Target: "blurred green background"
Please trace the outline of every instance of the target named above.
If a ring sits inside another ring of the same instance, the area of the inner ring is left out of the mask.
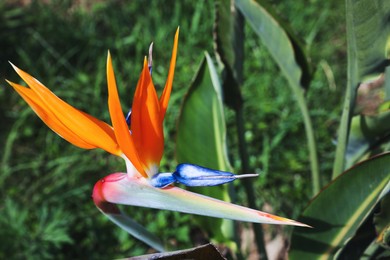
[[[132,95],[150,43],[154,41],[154,58],[153,78],[158,91],[164,86],[170,59],[173,39],[176,28],[180,26],[179,50],[173,91],[165,123],[166,144],[164,157],[161,163],[161,171],[172,171],[176,165],[174,152],[176,125],[182,99],[189,87],[206,50],[213,55],[213,34],[214,6],[212,1],[93,1],[89,0],[45,1],[18,1],[8,0],[0,2],[0,78],[22,83],[8,63],[10,61],[35,77],[68,103],[109,123],[105,70],[107,50],[112,54],[123,108],[127,111],[131,105]],[[122,160],[99,150],[85,151],[69,144],[48,129],[17,94],[4,80],[0,85],[0,160],[0,257],[42,259],[55,257],[61,259],[88,257],[94,259],[116,258],[148,253],[149,248],[114,225],[97,210],[91,199],[92,188],[96,181],[110,173],[126,170]],[[270,56],[250,28],[246,25],[244,81],[243,88],[246,128],[251,170],[262,175],[254,183],[258,207],[289,218],[296,218],[311,196],[310,166],[302,118],[289,87]],[[267,1],[307,45],[307,49],[314,69],[314,78],[307,94],[309,107],[317,140],[323,183],[330,179],[334,153],[333,141],[337,129],[345,85],[346,48],[344,10],[344,3],[339,1],[304,0],[290,1]],[[133,207],[124,207],[129,215],[176,249],[192,247],[199,242],[196,235],[199,231],[195,217],[179,213]],[[226,109],[229,156],[232,164],[238,174],[240,167],[237,137],[233,111]],[[238,204],[245,204],[242,186],[237,181]],[[265,232],[272,235],[275,228],[267,226]]]

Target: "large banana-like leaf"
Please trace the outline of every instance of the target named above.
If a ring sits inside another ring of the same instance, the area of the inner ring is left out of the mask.
[[[247,21],[261,39],[278,65],[282,73],[287,80],[294,94],[303,117],[308,144],[312,175],[313,193],[316,194],[320,188],[319,167],[317,155],[317,151],[312,124],[304,95],[304,89],[310,82],[310,74],[306,57],[303,50],[296,39],[291,32],[278,20],[276,15],[272,12],[270,8],[265,8],[263,1],[245,0],[236,0],[235,4],[242,13]]]
[[[176,139],[176,156],[179,163],[195,163],[206,167],[213,168],[225,171],[229,171],[231,168],[228,160],[226,146],[226,125],[224,117],[221,88],[215,67],[209,55],[206,53],[194,81],[191,86],[183,102],[178,123],[178,131]]]
[[[262,42],[267,48],[289,83],[293,90],[295,92],[302,87],[307,88],[310,81],[310,71],[307,59],[303,48],[300,43],[292,32],[277,16],[270,6],[268,6],[265,2],[260,0],[256,1],[252,0],[235,0],[235,4],[242,13],[247,21],[256,33],[261,38]]]
[[[221,88],[215,67],[209,55],[206,53],[204,58],[192,84],[184,100],[181,109],[181,113],[178,122],[178,128],[176,140],[176,157],[179,163],[191,163],[201,165],[210,168],[225,171],[231,171],[231,167],[228,160],[226,146],[226,125],[224,117]],[[205,195],[224,200],[229,200],[229,196],[227,186],[218,186],[214,187],[200,188],[193,189]],[[219,219],[209,219],[202,219],[202,225],[206,226],[211,231],[222,240],[221,227],[223,220]]]
[[[347,19],[348,54],[352,56],[351,65],[352,73],[352,86],[357,87],[357,83],[365,77],[383,72],[385,68],[389,64],[387,60],[388,43],[390,30],[390,25],[388,22],[388,17],[390,13],[390,2],[386,0],[347,0],[346,13]]]
[[[386,229],[383,225],[390,225],[390,215],[385,215],[389,212],[390,182],[388,183],[379,196],[376,204],[374,208],[359,227],[354,234],[335,255],[335,259],[361,259],[366,256],[372,259],[383,259],[379,256],[386,250],[380,246],[384,242],[382,239],[386,233]],[[387,255],[390,256],[390,252],[389,251]]]
[[[345,163],[344,163],[347,146],[351,120],[355,104],[356,92],[360,82],[369,77],[385,71],[385,67],[389,64],[387,57],[390,28],[390,23],[387,21],[390,14],[390,1],[384,0],[346,0],[346,18],[347,26],[348,58],[348,79],[343,111],[338,135],[338,143],[333,171],[333,178],[345,170]]]
[[[294,229],[291,242],[290,259],[331,259],[334,255],[355,232],[377,202],[381,192],[390,180],[390,153],[386,153],[363,162],[348,170],[337,178],[318,194],[304,211],[300,219],[313,227],[313,229],[307,230],[302,230]]]

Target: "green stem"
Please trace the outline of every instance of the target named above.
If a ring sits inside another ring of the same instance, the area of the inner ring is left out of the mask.
[[[347,147],[350,124],[354,103],[355,95],[354,88],[358,85],[357,74],[358,68],[357,68],[356,55],[357,50],[356,44],[355,37],[353,29],[353,19],[352,4],[350,0],[346,0],[346,19],[347,47],[347,57],[348,61],[347,70],[347,80],[346,93],[340,125],[338,135],[338,139],[334,163],[333,168],[333,172],[332,179],[336,178],[340,174],[344,171],[346,148]]]
[[[347,89],[343,109],[338,134],[337,144],[334,163],[333,168],[332,179],[335,179],[339,174],[343,172],[345,163],[345,155],[348,137],[349,132],[350,116],[350,104],[351,96],[350,87],[347,87]],[[350,86],[349,81],[347,79],[347,86]]]
[[[245,129],[244,125],[243,110],[241,105],[236,111],[236,122],[237,128],[239,144],[239,151],[242,167],[242,173],[249,173],[249,167],[248,154],[247,147],[245,139]],[[264,237],[263,233],[262,226],[258,224],[252,224],[255,236],[256,244],[258,251],[259,255],[259,259],[267,259],[266,249],[265,248]],[[256,203],[253,186],[252,184],[252,180],[248,179],[243,179],[244,188],[246,193],[247,197],[248,204],[250,208],[257,208]]]
[[[320,184],[319,162],[318,161],[316,143],[312,124],[309,112],[306,103],[303,89],[299,87],[294,87],[296,88],[291,88],[294,90],[297,101],[302,114],[307,138],[309,152],[310,164],[311,165],[312,183],[313,195],[316,195],[320,190],[321,185]]]

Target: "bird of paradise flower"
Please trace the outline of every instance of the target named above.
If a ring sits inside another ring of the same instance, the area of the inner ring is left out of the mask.
[[[145,57],[143,68],[135,92],[131,111],[127,119],[124,116],[120,102],[110,52],[107,58],[108,105],[112,126],[88,114],[73,107],[62,100],[29,74],[11,64],[17,73],[27,84],[29,88],[6,80],[12,86],[49,128],[66,140],[74,145],[84,149],[100,148],[114,155],[122,157],[126,163],[127,173],[114,173],[107,176],[96,183],[94,187],[92,196],[94,202],[100,211],[116,224],[134,236],[159,251],[164,251],[164,247],[160,240],[140,225],[120,211],[116,204],[120,204],[162,209],[249,222],[260,223],[302,226],[308,225],[285,218],[218,200],[198,194],[173,186],[173,182],[179,182],[189,186],[210,186],[222,184],[243,177],[248,177],[253,175],[237,175],[227,172],[217,171],[190,164],[180,164],[173,173],[159,173],[158,171],[164,148],[163,121],[165,116],[172,87],[177,53],[179,28],[175,35],[173,48],[168,75],[165,86],[159,99],[151,77],[151,52],[149,63]]]

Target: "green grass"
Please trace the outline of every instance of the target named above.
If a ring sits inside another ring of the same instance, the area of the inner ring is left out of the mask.
[[[70,1],[53,1],[49,4],[35,3],[25,6],[0,3],[0,49],[0,72],[2,77],[17,82],[21,82],[7,61],[11,61],[34,76],[67,102],[109,123],[105,70],[107,49],[112,53],[123,109],[130,109],[132,96],[141,69],[143,58],[147,53],[150,42],[154,41],[154,81],[160,92],[165,83],[175,29],[180,25],[179,52],[173,93],[165,124],[166,150],[161,167],[163,171],[175,168],[174,152],[175,128],[181,102],[206,49],[212,54],[213,4],[209,1],[185,1],[177,2],[169,1],[121,1],[108,1],[81,8]],[[51,132],[34,114],[15,92],[3,82],[0,89],[0,142],[1,146],[0,199],[6,203],[0,203],[0,257],[28,257],[32,259],[59,258],[116,258],[144,254],[148,248],[113,225],[96,209],[91,199],[93,184],[108,173],[125,170],[122,161],[101,151],[86,151],[73,147]],[[300,112],[284,79],[273,60],[247,25],[245,48],[245,82],[242,89],[245,102],[246,137],[249,144],[250,166],[254,172],[263,172],[255,184],[259,207],[265,203],[270,204],[276,214],[295,218],[306,204],[311,194],[310,170],[306,140]],[[307,6],[306,1],[295,1],[293,5],[284,1],[272,2],[277,11],[288,21],[301,38],[311,41],[309,55],[316,68],[311,86],[307,93],[309,107],[317,137],[323,183],[330,179],[334,150],[332,142],[337,129],[345,77],[344,5],[338,1],[313,1]],[[172,249],[191,247],[195,241],[190,232],[196,230],[196,222],[191,215],[132,207],[125,207],[126,212],[169,244]],[[227,109],[229,153],[234,168],[238,171],[240,165],[233,113]],[[329,64],[338,88],[332,91],[322,67],[318,66],[321,60]],[[239,182],[236,186],[240,198],[244,198]]]

